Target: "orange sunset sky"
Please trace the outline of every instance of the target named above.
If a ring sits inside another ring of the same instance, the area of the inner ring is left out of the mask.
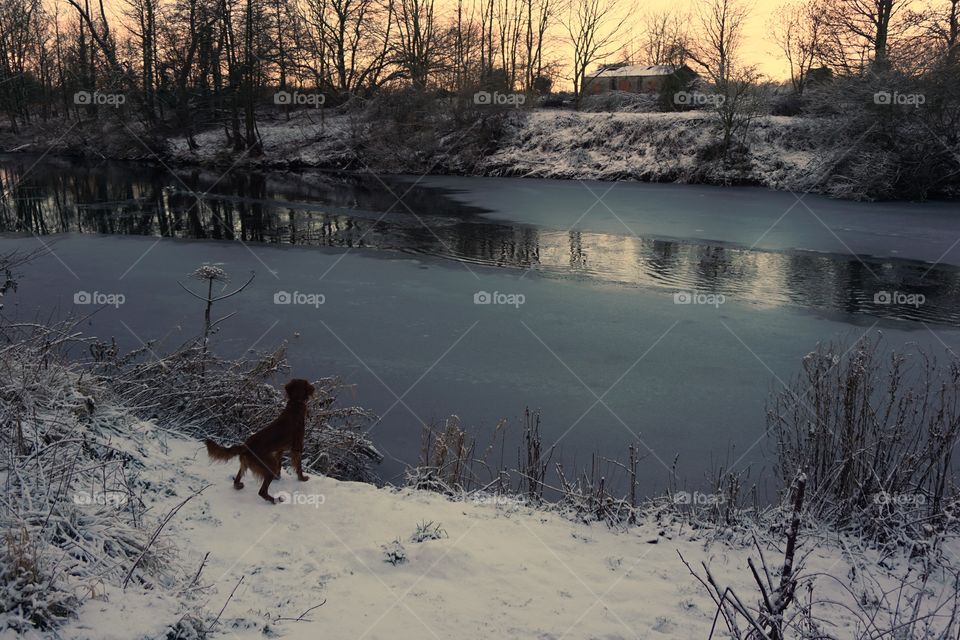
[[[771,80],[786,80],[788,76],[788,66],[772,35],[771,24],[778,8],[784,4],[786,0],[742,0],[750,11],[744,31],[740,54],[744,61],[754,65]],[[618,41],[631,50],[629,42],[640,37],[643,29],[643,17],[647,12],[676,11],[689,17],[687,23],[694,32],[699,27],[696,15],[697,4],[704,0],[619,0],[620,11],[627,13],[628,17]],[[558,61],[564,67],[568,67],[571,56],[562,23],[553,28],[548,58]],[[106,7],[113,21],[120,22],[120,12],[125,4],[124,0],[107,0]],[[457,0],[435,0],[438,13],[445,17],[451,17]],[[917,9],[946,0],[915,0],[910,8]],[[69,6],[62,0],[49,0],[49,4],[60,3],[62,11],[69,11]],[[608,62],[617,61],[621,57],[618,52],[607,58]],[[569,83],[561,77],[555,86],[563,86]],[[562,21],[568,14],[564,10],[557,18]],[[636,64],[647,61],[635,60]]]

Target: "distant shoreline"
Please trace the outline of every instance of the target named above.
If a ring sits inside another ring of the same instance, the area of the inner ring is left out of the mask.
[[[464,140],[464,131],[436,131],[426,140],[380,140],[376,124],[350,115],[328,115],[321,119],[306,111],[295,112],[289,121],[273,113],[262,115],[258,125],[264,149],[257,157],[230,148],[222,128],[194,133],[195,148],[191,149],[184,137],[149,136],[123,124],[100,124],[96,134],[83,125],[66,130],[49,128],[0,133],[0,154],[28,153],[68,158],[143,161],[173,166],[272,171],[303,170],[356,172],[386,175],[435,175],[531,178],[762,187],[799,194],[814,193],[838,198],[877,201],[919,201],[908,197],[850,197],[834,183],[830,171],[833,163],[851,150],[827,147],[817,141],[817,120],[802,117],[761,116],[752,125],[749,144],[731,159],[721,161],[710,157],[715,151],[714,115],[703,111],[667,113],[578,112],[566,110],[541,109],[506,113],[495,141]],[[949,192],[932,194],[927,200],[954,201],[960,194]]]

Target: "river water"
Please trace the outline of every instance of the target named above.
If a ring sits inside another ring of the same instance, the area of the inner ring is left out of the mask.
[[[229,172],[124,163],[90,163],[26,156],[0,156],[0,250],[48,248],[49,252],[24,269],[20,290],[6,299],[5,313],[23,319],[89,313],[84,297],[113,301],[88,319],[86,331],[132,348],[152,339],[172,348],[197,335],[203,311],[178,285],[201,263],[222,263],[236,284],[257,273],[249,289],[221,304],[217,314],[234,313],[215,338],[216,349],[229,356],[289,341],[295,376],[341,375],[354,386],[350,399],[381,415],[370,435],[387,455],[381,475],[393,480],[418,456],[420,425],[454,414],[486,445],[498,420],[507,419],[509,443],[517,440],[525,406],[541,410],[543,436],[566,466],[589,464],[592,455],[624,457],[629,443],[638,440],[646,456],[639,469],[643,493],[661,490],[670,478],[694,488],[722,466],[749,470],[751,482],[769,478],[773,448],[764,436],[766,399],[799,372],[801,358],[823,341],[849,341],[880,330],[893,347],[928,349],[948,357],[960,346],[960,211],[952,204],[859,204],[759,189],[480,178]]]

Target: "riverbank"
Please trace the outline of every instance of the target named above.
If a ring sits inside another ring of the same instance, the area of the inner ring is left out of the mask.
[[[565,110],[540,109],[483,115],[464,122],[427,123],[412,136],[396,123],[371,119],[364,114],[301,110],[287,118],[273,111],[260,114],[258,126],[263,152],[255,155],[235,150],[220,127],[195,133],[191,146],[183,136],[148,133],[140,125],[114,120],[26,127],[17,134],[0,131],[0,148],[9,151],[60,154],[81,157],[155,161],[170,166],[205,166],[225,170],[238,168],[277,169],[317,168],[391,174],[497,176],[583,180],[662,182],[716,185],[753,185],[800,193],[820,193],[842,197],[870,197],[850,190],[851,178],[843,173],[859,153],[856,144],[832,139],[824,133],[826,119],[761,115],[752,121],[748,139],[728,158],[717,157],[716,115],[703,111],[664,113],[590,113]]]
[[[549,505],[536,506],[518,498],[477,493],[451,496],[337,480],[316,475],[303,484],[286,473],[271,489],[285,501],[273,506],[256,497],[253,486],[237,492],[230,484],[231,468],[210,464],[190,424],[163,415],[147,420],[119,400],[111,380],[81,374],[76,365],[55,358],[38,367],[37,348],[51,357],[58,338],[3,350],[3,413],[25,406],[20,450],[4,478],[10,489],[2,523],[9,542],[0,570],[16,578],[4,582],[0,638],[109,639],[315,637],[418,638],[707,638],[716,622],[717,606],[689,569],[733,590],[755,617],[760,596],[748,562],[771,570],[770,589],[780,580],[790,510],[719,526],[691,519],[667,504],[647,503],[635,523],[616,526],[579,521]],[[921,637],[944,630],[949,636],[957,623],[956,537],[941,536],[920,556],[906,548],[882,554],[805,519],[796,541],[797,604],[788,613],[788,628],[832,638],[876,637],[887,629],[909,627]]]

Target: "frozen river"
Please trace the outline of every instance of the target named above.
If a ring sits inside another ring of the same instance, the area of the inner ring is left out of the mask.
[[[17,156],[1,158],[0,251],[48,246],[53,250],[25,269],[20,290],[6,299],[5,313],[22,319],[88,313],[92,307],[74,304],[77,292],[124,295],[124,305],[105,307],[89,319],[88,331],[132,348],[152,339],[174,348],[199,332],[203,310],[176,284],[201,262],[221,263],[238,283],[254,270],[257,278],[245,292],[223,303],[217,314],[236,312],[216,338],[216,349],[231,356],[289,341],[295,376],[341,375],[356,386],[353,401],[381,415],[370,436],[388,456],[380,471],[389,480],[418,455],[420,424],[456,413],[485,446],[498,419],[507,418],[516,437],[525,406],[541,409],[545,442],[556,442],[565,464],[588,463],[591,453],[624,457],[628,443],[638,438],[648,455],[640,465],[644,493],[665,487],[673,464],[689,486],[700,486],[711,470],[734,463],[757,480],[769,474],[771,448],[763,435],[768,394],[798,373],[801,358],[822,341],[854,339],[880,329],[892,345],[922,345],[937,353],[960,349],[960,211],[952,204],[859,204],[757,189],[444,177],[379,179],[375,177],[187,171],[128,164],[78,165],[70,162]]]

